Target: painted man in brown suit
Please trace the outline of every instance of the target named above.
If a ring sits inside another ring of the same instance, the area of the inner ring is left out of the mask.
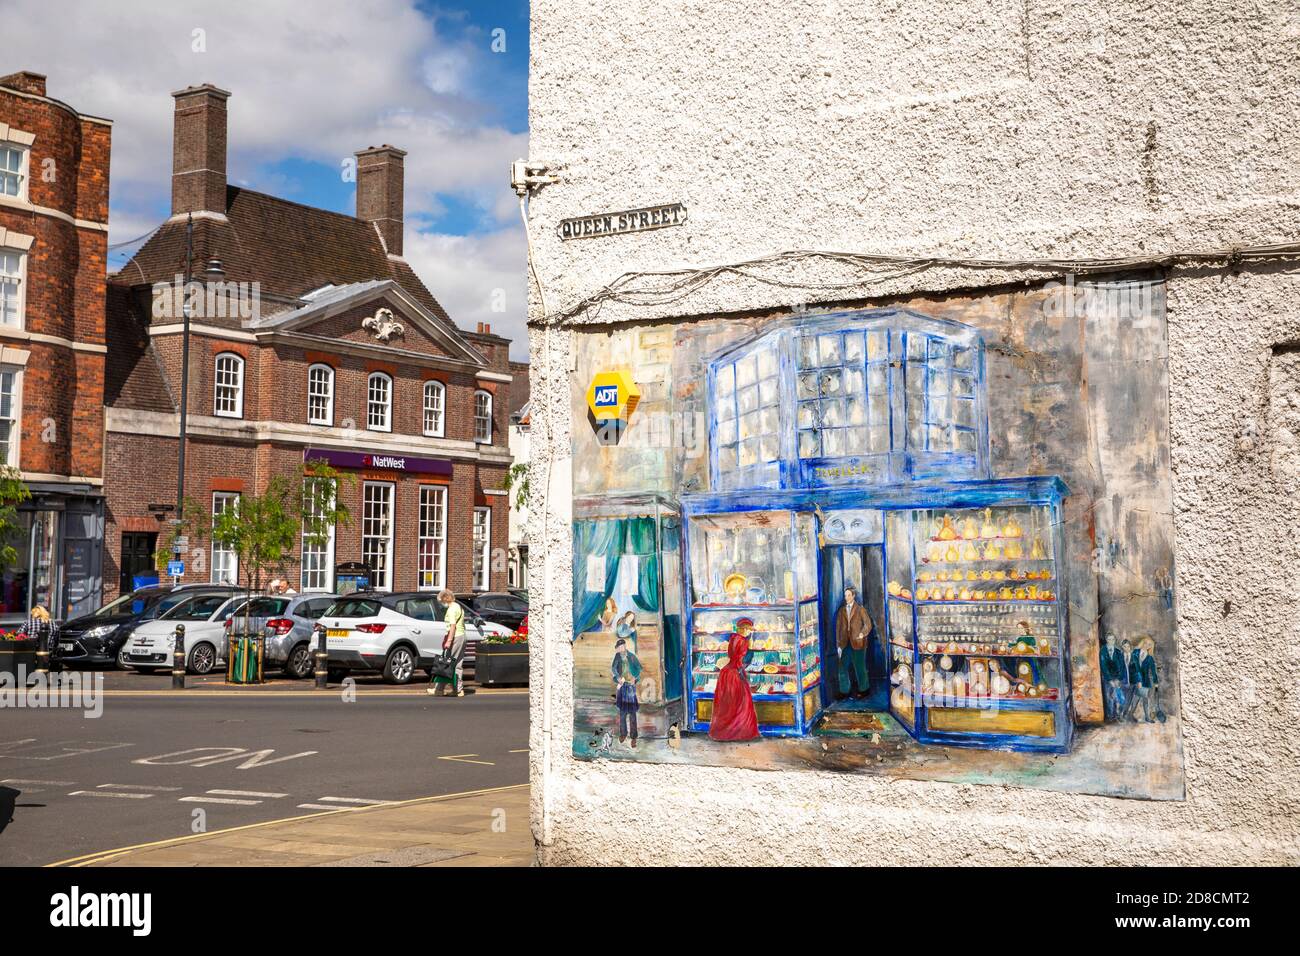
[[[844,602],[836,613],[835,630],[838,659],[838,681],[840,696],[862,698],[867,697],[868,681],[866,658],[866,644],[872,625],[865,608],[858,602],[856,590],[852,587],[844,589]],[[857,692],[850,695],[850,667],[856,679]]]

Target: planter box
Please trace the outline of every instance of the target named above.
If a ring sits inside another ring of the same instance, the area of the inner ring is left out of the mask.
[[[476,646],[475,680],[479,686],[510,684],[527,684],[529,680],[529,652],[527,643],[505,644],[491,644],[480,642]]]
[[[19,667],[23,667],[27,675],[31,675],[36,669],[37,661],[36,651],[38,642],[33,640],[14,641],[0,640],[0,674],[11,674],[16,680]]]

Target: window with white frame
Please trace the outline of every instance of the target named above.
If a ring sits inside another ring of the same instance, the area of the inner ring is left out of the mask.
[[[221,417],[243,417],[243,385],[244,359],[233,353],[221,353],[215,358],[214,383],[214,415]]]
[[[491,509],[486,507],[475,507],[473,515],[472,538],[474,551],[473,560],[473,587],[477,590],[489,590]]]
[[[28,197],[26,167],[28,149],[12,143],[0,143],[0,194],[26,201]]]
[[[24,277],[26,261],[26,254],[12,249],[0,249],[0,325],[21,329],[24,325]]]
[[[424,383],[423,402],[423,435],[433,437],[443,437],[444,431],[445,387],[441,382],[434,380]]]
[[[211,579],[213,583],[238,584],[238,556],[234,550],[213,539],[211,549]],[[213,492],[212,503],[213,524],[215,528],[216,518],[228,509],[238,509],[239,492]]]
[[[391,432],[392,380],[386,373],[374,372],[368,378],[367,426],[368,430]]]
[[[365,482],[363,488],[362,533],[362,560],[370,570],[371,586],[376,590],[392,590],[393,535],[394,528],[393,515],[394,484],[378,482]]]
[[[20,424],[20,407],[22,375],[18,368],[0,368],[0,465],[19,466]]]
[[[445,586],[446,516],[446,488],[438,486],[422,485],[420,489],[417,556],[418,586],[419,590],[439,590]]]
[[[475,428],[475,441],[479,443],[491,443],[492,394],[484,390],[477,390],[475,394],[474,420]]]
[[[314,364],[309,367],[307,404],[308,408],[308,422],[312,424],[332,426],[334,414],[334,368],[325,364]]]
[[[320,478],[305,478],[304,483],[301,576],[300,590],[304,592],[329,592],[333,590],[333,576],[335,527],[333,523],[324,521],[325,499],[332,499],[337,490],[336,484],[332,479]],[[319,489],[321,494],[314,494],[318,489],[316,483],[335,486]]]

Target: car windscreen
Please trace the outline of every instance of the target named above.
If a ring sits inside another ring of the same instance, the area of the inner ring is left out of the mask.
[[[125,594],[95,611],[90,616],[96,618],[107,618],[141,612],[154,595],[147,595]],[[135,602],[139,602],[139,607],[135,607]]]
[[[165,616],[170,611],[194,596],[190,594],[173,592],[166,595],[143,610],[142,619],[151,620]]]
[[[381,603],[376,599],[366,598],[345,598],[336,602],[325,611],[324,616],[339,618],[355,618],[372,617],[378,615]]]
[[[229,595],[204,595],[176,605],[160,615],[160,619],[182,621],[204,621],[211,617],[217,610],[229,600]]]

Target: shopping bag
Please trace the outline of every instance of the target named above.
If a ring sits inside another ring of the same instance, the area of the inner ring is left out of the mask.
[[[431,679],[453,682],[456,668],[456,661],[447,649],[440,656],[433,659],[429,668]]]

